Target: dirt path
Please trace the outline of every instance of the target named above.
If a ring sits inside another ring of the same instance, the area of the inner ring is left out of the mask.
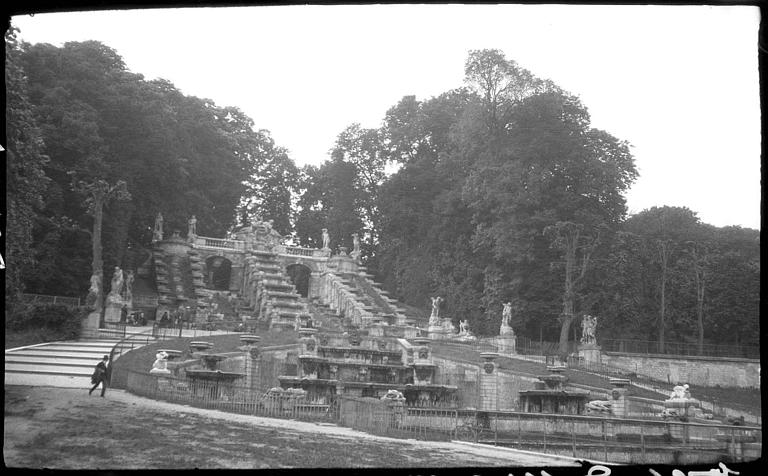
[[[497,467],[578,465],[571,460],[503,449],[475,447],[458,443],[430,442],[379,437],[338,426],[240,415],[149,400],[118,390],[109,390],[106,398],[88,395],[86,389],[70,389],[42,387],[5,386],[4,459],[8,467],[71,469],[140,469],[338,467],[465,467],[488,466]]]

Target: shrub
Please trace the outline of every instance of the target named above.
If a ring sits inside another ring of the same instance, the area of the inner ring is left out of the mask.
[[[79,337],[80,325],[84,311],[78,310],[73,311],[62,305],[43,305],[23,303],[18,303],[13,306],[6,318],[7,329],[14,331],[49,329],[62,339],[72,339]]]

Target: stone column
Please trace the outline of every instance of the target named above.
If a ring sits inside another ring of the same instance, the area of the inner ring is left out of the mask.
[[[483,360],[481,367],[480,380],[480,395],[479,410],[484,410],[488,411],[497,410],[498,404],[497,398],[498,382],[498,375],[497,366],[494,361],[500,354],[492,352],[482,352],[480,355]]]
[[[322,295],[322,280],[321,273],[312,271],[310,275],[308,286],[308,299],[316,298],[320,298]]]
[[[627,395],[629,390],[630,380],[621,378],[610,378],[609,381],[612,387],[611,394],[611,413],[615,416],[621,418],[627,417],[629,413],[628,403],[625,398]]]
[[[246,387],[250,389],[257,388],[260,381],[260,377],[261,359],[260,350],[258,345],[260,341],[260,336],[250,335],[240,335],[240,341],[244,344],[238,348],[246,353],[245,360]]]

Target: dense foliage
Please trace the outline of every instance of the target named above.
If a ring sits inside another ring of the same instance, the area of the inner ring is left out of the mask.
[[[471,51],[465,64],[465,86],[422,101],[407,95],[388,110],[379,128],[367,129],[353,123],[340,133],[326,163],[297,169],[286,152],[237,108],[218,106],[209,100],[186,96],[165,80],[148,81],[127,69],[117,53],[99,42],[68,43],[63,46],[17,44],[12,31],[7,35],[8,139],[8,247],[9,276],[5,290],[12,295],[23,289],[46,294],[84,295],[91,271],[94,186],[115,187],[124,182],[129,195],[103,200],[103,269],[138,265],[139,250],[149,243],[155,213],[163,212],[167,231],[185,231],[188,216],[197,215],[200,235],[221,236],[259,214],[302,245],[320,247],[322,228],[328,228],[332,248],[352,247],[352,233],[361,236],[363,261],[397,299],[426,311],[431,296],[444,296],[442,316],[469,320],[472,329],[483,336],[498,333],[503,302],[513,303],[515,331],[530,338],[560,339],[562,350],[577,337],[580,319],[585,313],[599,316],[599,338],[753,344],[758,342],[759,292],[759,231],[734,227],[718,228],[701,223],[693,210],[661,206],[628,217],[624,195],[638,176],[628,143],[591,126],[589,112],[578,98],[528,71],[496,50]]]
[[[284,150],[275,144],[266,130],[255,130],[253,121],[235,107],[219,107],[210,100],[185,96],[166,80],[148,80],[127,70],[122,58],[115,51],[98,42],[66,43],[62,48],[46,44],[18,44],[11,29],[6,38],[9,64],[5,74],[10,98],[6,110],[9,126],[9,159],[7,163],[9,207],[9,267],[16,273],[7,281],[6,292],[16,295],[23,287],[28,292],[82,297],[88,288],[90,274],[102,268],[107,283],[115,266],[136,267],[147,255],[140,251],[149,244],[156,213],[163,213],[166,233],[186,232],[188,218],[194,214],[198,220],[197,234],[222,237],[232,226],[250,220],[256,213],[275,222],[274,227],[282,233],[291,233],[291,199],[298,171]],[[94,256],[103,242],[103,263]],[[104,223],[93,224],[102,210]]]
[[[445,297],[442,314],[455,320],[469,319],[473,331],[490,336],[498,332],[503,302],[513,302],[513,327],[526,337],[560,340],[564,352],[568,341],[578,339],[580,318],[586,313],[599,316],[599,337],[659,341],[756,344],[759,312],[759,232],[735,227],[717,228],[701,223],[694,212],[680,207],[657,207],[628,218],[624,195],[638,176],[628,143],[590,126],[589,113],[581,102],[549,81],[538,78],[496,50],[471,51],[465,64],[466,86],[423,101],[407,95],[388,111],[379,129],[362,129],[355,123],[340,134],[329,162],[305,170],[305,180],[298,203],[296,229],[302,244],[317,245],[322,227],[328,227],[336,244],[349,247],[351,233],[364,235],[363,260],[395,297],[428,311],[430,295]]]

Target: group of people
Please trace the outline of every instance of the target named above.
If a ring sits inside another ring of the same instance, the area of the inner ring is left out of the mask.
[[[185,321],[184,311],[180,308],[174,310],[169,313],[169,311],[164,311],[159,320],[158,325],[161,327],[178,328],[183,320]]]

